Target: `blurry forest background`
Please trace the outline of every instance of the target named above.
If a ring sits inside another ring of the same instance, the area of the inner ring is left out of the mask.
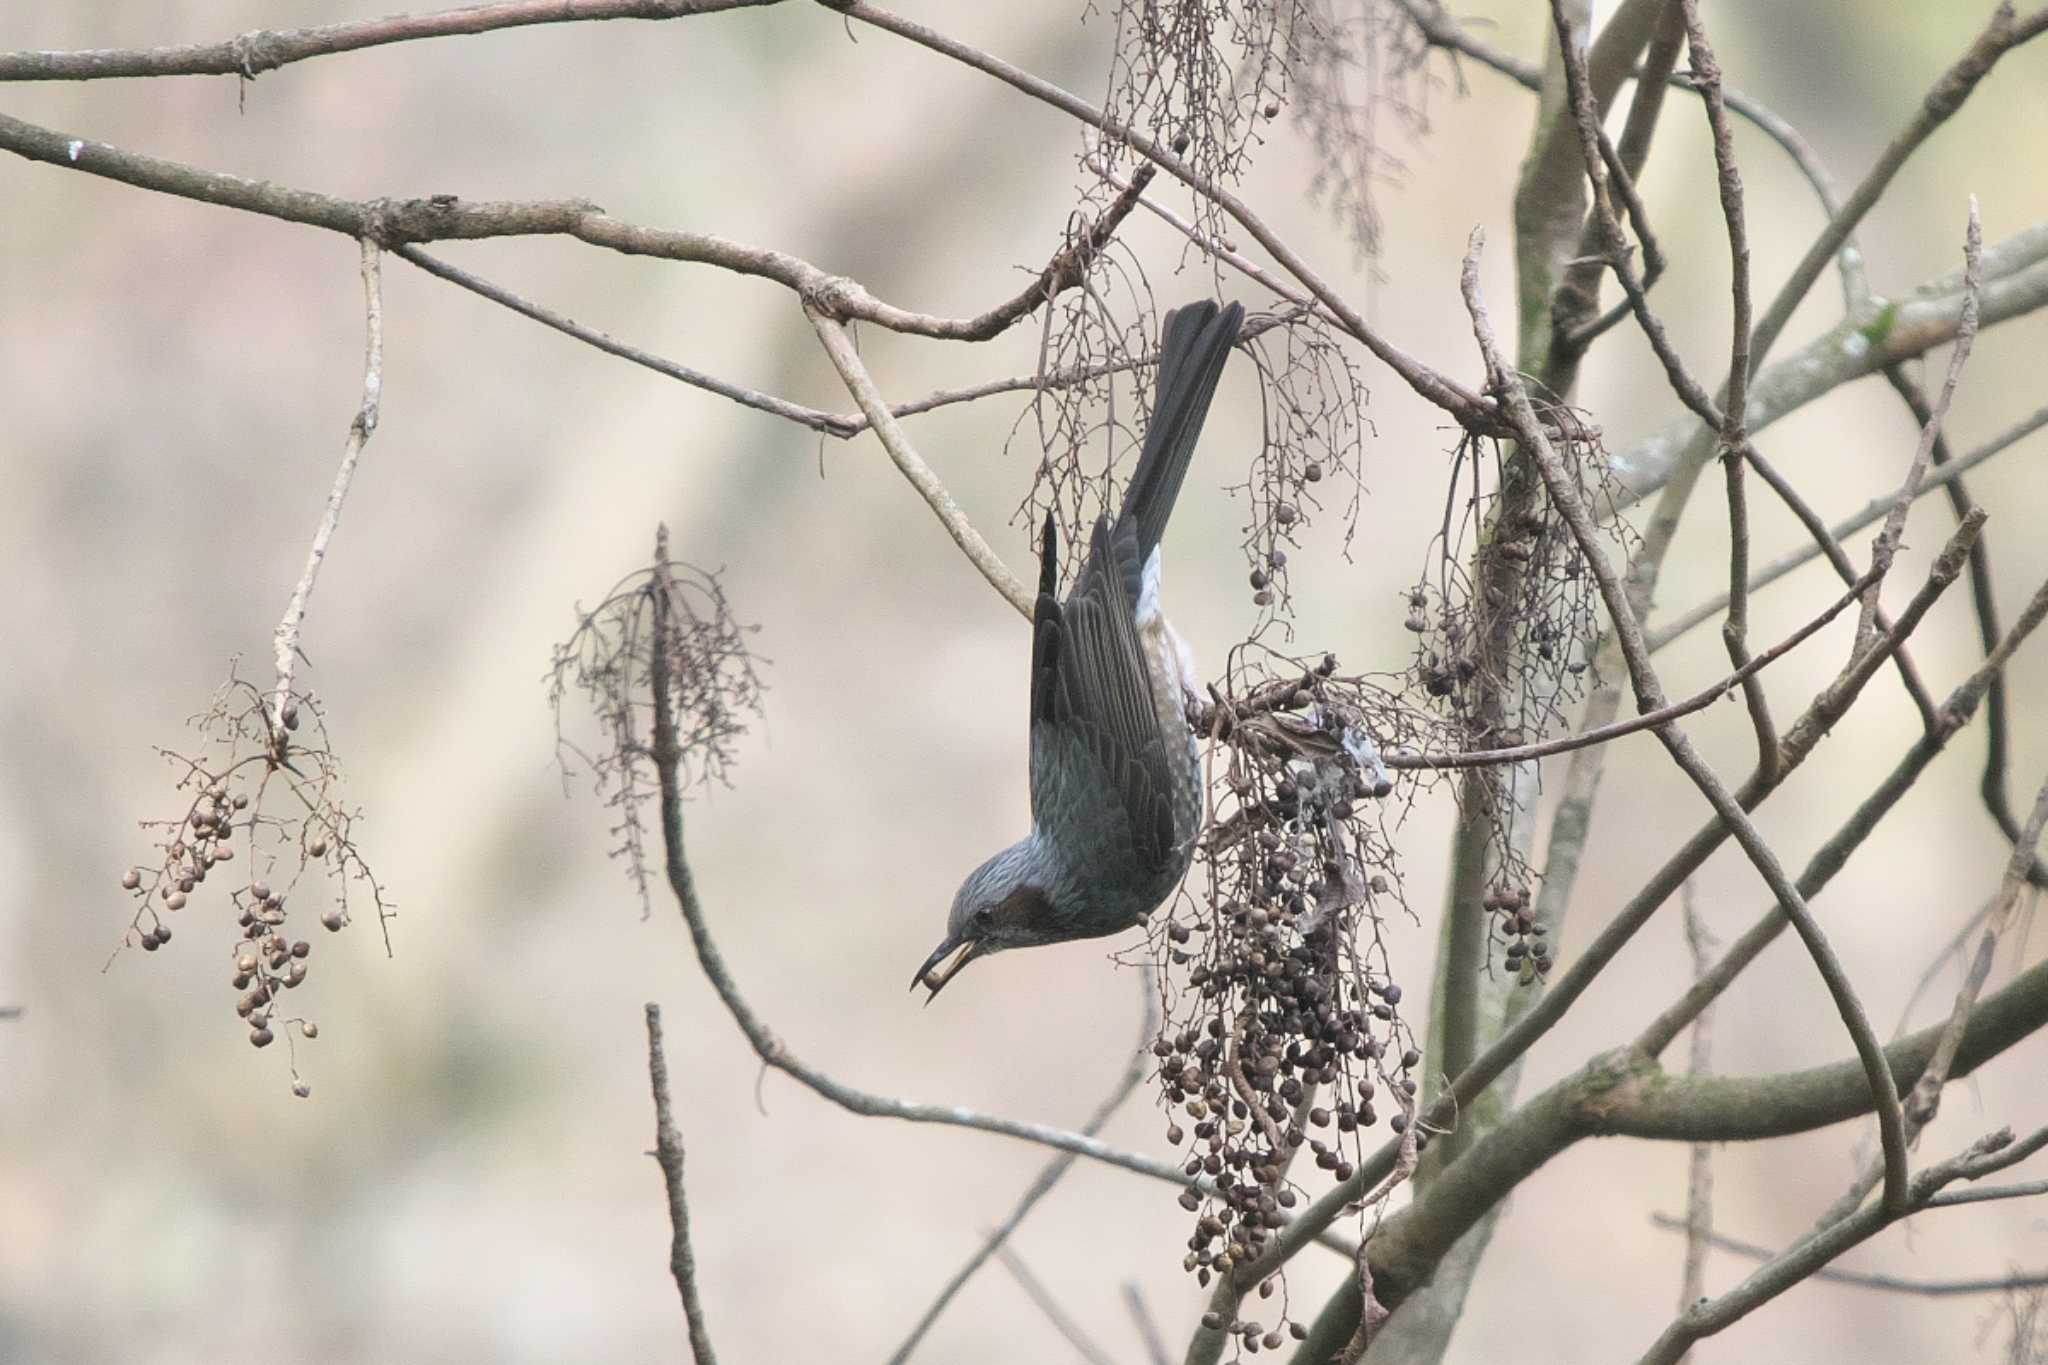
[[[865,1088],[1077,1126],[1126,1063],[1139,979],[1089,942],[994,959],[928,1009],[904,991],[964,870],[1024,824],[1026,635],[866,437],[837,443],[615,361],[388,259],[384,408],[314,600],[305,641],[374,865],[398,904],[389,959],[371,923],[316,943],[304,1102],[234,1022],[217,935],[192,926],[160,954],[112,953],[132,912],[116,884],[172,801],[162,760],[240,652],[258,680],[360,394],[363,316],[355,246],[341,236],[0,160],[0,469],[0,869],[0,1079],[0,1360],[655,1361],[683,1350],[648,1100],[641,1001],[664,1003],[706,1308],[728,1361],[880,1360],[1045,1159],[1032,1147],[972,1132],[859,1119],[767,1078],[705,985],[670,906],[647,918],[608,852],[607,812],[557,772],[541,675],[583,602],[643,559],[661,517],[681,558],[716,568],[771,666],[766,716],[742,745],[736,784],[692,805],[691,850],[708,911],[755,1007],[814,1065]],[[651,25],[552,26],[322,58],[261,77],[8,86],[8,113],[118,146],[343,196],[591,197],[619,216],[784,248],[920,310],[969,314],[1016,290],[1059,239],[1076,179],[1077,125],[976,74],[807,4]],[[1452,1357],[1533,1364],[1631,1358],[1671,1313],[1683,1243],[1648,1217],[1684,1206],[1682,1144],[1581,1143],[1518,1190],[1471,1297]],[[1387,121],[1382,250],[1335,282],[1403,347],[1469,383],[1480,373],[1456,278],[1470,227],[1489,228],[1485,286],[1503,321],[1512,298],[1509,199],[1536,101],[1494,74],[1432,57],[1426,139]],[[1981,23],[1983,6],[1717,2],[1708,12],[1727,77],[1799,125],[1844,180],[1859,175]],[[531,239],[446,246],[444,253],[596,327],[760,389],[844,412],[844,391],[787,293],[728,274]],[[1958,741],[1819,905],[1882,1032],[1960,918],[1993,889],[2008,848],[1975,799],[1981,730]],[[1368,501],[1347,563],[1332,516],[1295,560],[1300,639],[1358,669],[1405,665],[1404,601],[1440,515],[1450,431],[1369,361]],[[2048,46],[2015,51],[1859,231],[1880,293],[1955,267],[1971,191],[1994,240],[2048,213]],[[1159,1185],[1084,1161],[1019,1234],[1016,1249],[1098,1342],[1138,1355],[1118,1287],[1132,1278],[1176,1339],[1203,1303],[1178,1264],[1186,1220]],[[2000,1358],[1991,1299],[1905,1300],[1816,1282],[1702,1347],[1701,1358],[1914,1362]],[[1252,620],[1230,484],[1256,439],[1255,389],[1244,365],[1227,375],[1168,545],[1175,622],[1210,668]],[[1673,264],[1658,307],[1705,373],[1726,350],[1725,244],[1697,102],[1675,95],[1642,186]],[[159,45],[378,14],[390,0],[19,5],[0,19],[0,49]],[[1874,378],[1774,426],[1768,442],[1825,512],[1842,515],[1903,474],[1915,426]],[[1699,800],[1645,737],[1614,754],[1571,945],[1699,820]],[[1863,1122],[1720,1156],[1720,1230],[1780,1246],[1846,1181],[1871,1128]],[[1029,572],[1030,537],[1008,521],[1034,464],[1029,428],[1003,453],[1021,394],[914,419],[917,443],[1014,570]],[[1783,1070],[1845,1053],[1834,1011],[1789,936],[1721,1008],[1716,1069]],[[1761,820],[1794,863],[1891,761],[1912,712],[1889,674]],[[2048,1213],[2025,1200],[1914,1221],[1850,1255],[1854,1267],[1930,1278],[2048,1263]],[[1108,25],[1071,5],[926,7],[933,22],[1090,98],[1106,86]],[[1675,917],[1653,927],[1531,1057],[1528,1096],[1669,998],[1691,970]],[[2048,572],[2046,436],[1972,475],[2008,614]],[[2048,316],[1986,331],[1948,423],[1963,450],[2040,404]],[[1008,1276],[982,1274],[924,1346],[926,1359],[1038,1363],[1068,1351]],[[973,348],[862,330],[866,361],[893,400],[1033,368],[1037,328]],[[1342,227],[1306,195],[1314,150],[1281,118],[1244,191],[1285,236],[1326,267],[1355,261]],[[1821,222],[1786,160],[1738,124],[1759,290],[1773,289]],[[1649,351],[1633,336],[1602,349],[1578,396],[1617,448],[1675,410]],[[1388,930],[1411,983],[1428,979],[1452,809],[1447,788],[1401,832],[1414,921]],[[1926,1150],[1949,1151],[2040,1093],[2048,1040],[2036,1037],[1952,1095]],[[1213,290],[1172,231],[1140,212],[1125,227],[1164,307]],[[1726,586],[1721,517],[1708,507],[1679,543],[1660,600],[1684,605]],[[2039,643],[2015,661],[2015,778],[2023,799],[2048,765]],[[1914,642],[1938,695],[1978,657],[1965,594],[1952,592]],[[1698,879],[1707,923],[1729,937],[1764,901],[1732,845]],[[1542,6],[1466,0],[1473,31],[1533,61],[1547,32]],[[1833,591],[1823,565],[1758,598],[1752,639],[1777,640]],[[1772,688],[1805,697],[1841,658],[1842,626],[1771,672]],[[1707,629],[1664,656],[1677,695],[1726,671]],[[1759,563],[1800,539],[1774,500],[1752,493]],[[1299,1304],[1317,1304],[1346,1263],[1309,1254],[1291,1270]],[[1922,504],[1900,581],[1918,582],[1946,513]],[[1707,749],[1747,743],[1733,703],[1690,723]],[[1145,1096],[1104,1136],[1164,1154]],[[1794,345],[1837,315],[1825,280],[1792,326]],[[1710,1291],[1750,1268],[1717,1255]]]

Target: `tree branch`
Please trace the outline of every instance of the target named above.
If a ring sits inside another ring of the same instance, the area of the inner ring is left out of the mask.
[[[1060,1181],[1078,1158],[1072,1151],[1063,1151],[1054,1156],[1042,1169],[1011,1212],[947,1282],[890,1359],[890,1365],[903,1365],[959,1291],[990,1258],[996,1255],[1036,1205]],[[1145,1075],[1150,1057],[1149,1046],[1159,1029],[1158,998],[1150,968],[1140,972],[1141,1022],[1137,1042],[1127,1069],[1081,1130],[1082,1136],[1095,1137],[1112,1116],[1127,1101]]]
[[[563,235],[625,254],[709,265],[778,283],[798,294],[807,309],[837,321],[860,319],[897,332],[945,340],[984,341],[995,337],[1073,281],[1077,258],[1070,244],[1021,293],[972,318],[949,318],[907,310],[875,298],[858,281],[828,273],[800,257],[707,234],[647,227],[612,218],[588,200],[469,202],[452,195],[359,201],[214,172],[72,136],[0,114],[0,148],[29,159],[168,194],[369,239],[392,251],[406,244],[516,236]]]
[[[692,1355],[697,1365],[716,1365],[716,1355],[710,1339],[697,1286],[684,1181],[684,1146],[673,1118],[667,1062],[664,1051],[660,1007],[652,1002],[645,1005],[651,1087],[656,1108],[657,1136],[655,1156],[664,1176],[672,1233],[670,1266],[684,1309]]]
[[[0,53],[0,81],[10,82],[233,74],[244,79],[302,60],[396,43],[449,36],[465,36],[532,25],[618,19],[661,20],[777,3],[773,0],[518,0],[415,15],[398,15],[305,28],[250,31],[227,41],[169,47],[67,51],[24,51]]]
[[[2042,584],[2000,644],[1976,671],[1955,689],[1937,711],[1938,725],[1920,735],[1883,781],[1810,859],[1798,882],[1804,895],[1816,896],[1952,738],[1968,723],[1991,681],[2018,647],[2048,615],[2048,583]],[[1645,1029],[1632,1046],[1646,1055],[1656,1056],[1772,942],[1788,923],[1779,907],[1773,906],[1732,945],[1715,967]]]
[[[1936,467],[1914,492],[1915,499],[1959,483],[1961,476],[2048,424],[2048,407],[2043,407],[1966,455]],[[1731,598],[1724,592],[1689,609],[1649,632],[1648,639],[1653,653],[1728,608]],[[1752,595],[1822,554],[1825,543],[1812,539],[1750,574],[1748,588]],[[1829,527],[1829,539],[1839,542],[1883,517],[1894,506],[1894,493],[1870,500],[1861,510]],[[2017,820],[2007,835],[2017,835]]]
[[[2048,1272],[2009,1275],[2005,1277],[1932,1281],[1840,1269],[1826,1265],[1810,1275],[1813,1280],[1894,1293],[1932,1297],[1947,1297],[2006,1292],[2048,1285]],[[1782,1254],[1770,1248],[1717,1233],[1709,1233],[1708,1242],[1713,1248],[1758,1261],[1769,1261]],[[1682,1232],[1688,1231],[1688,1221],[1660,1213],[1651,1214],[1651,1223],[1658,1228]],[[1931,1206],[1951,1201],[1929,1201]]]
[[[806,311],[836,369],[897,468],[933,511],[959,548],[990,583],[1028,622],[1033,616],[1034,593],[1006,569],[1001,560],[970,523],[937,476],[910,443],[877,390],[860,357],[838,321],[807,307]]]
[[[1345,331],[1363,344],[1425,400],[1443,409],[1462,425],[1474,429],[1497,429],[1499,416],[1491,404],[1388,342],[1233,192],[1204,178],[1163,144],[1041,78],[925,26],[857,1],[830,6],[835,13],[872,25],[980,71],[1123,142],[1221,208],[1340,321]]]
[[[1677,1317],[1644,1355],[1639,1365],[1676,1365],[1694,1341],[1719,1332],[1812,1275],[1838,1255],[1913,1212],[1927,1208],[1943,1187],[1960,1179],[1972,1180],[2010,1164],[2011,1131],[2002,1129],[1959,1154],[1916,1175],[1900,1206],[1874,1205],[1815,1234],[1757,1270],[1740,1285],[1722,1297],[1693,1307]]]
[[[1885,1155],[1885,1204],[1894,1214],[1903,1210],[1909,1177],[1903,1111],[1874,1030],[1841,963],[1797,889],[1737,799],[1699,755],[1677,725],[1668,722],[1654,731],[1676,764],[1699,788],[1790,917],[1823,979],[1866,1069],[1878,1117]],[[1479,295],[1477,261],[1484,230],[1475,229],[1462,276],[1463,291],[1482,353],[1520,440],[1531,449],[1551,500],[1563,516],[1593,574],[1627,664],[1640,710],[1651,710],[1667,704],[1633,608],[1573,482],[1539,424],[1517,373],[1504,363]]]
[[[347,496],[361,452],[377,427],[381,407],[383,344],[380,249],[366,237],[360,242],[362,279],[365,296],[366,324],[365,374],[359,408],[351,422],[339,465],[308,553],[307,563],[272,637],[276,679],[270,718],[273,734],[281,735],[297,726],[292,701],[295,666],[300,653],[300,633],[313,588]]]

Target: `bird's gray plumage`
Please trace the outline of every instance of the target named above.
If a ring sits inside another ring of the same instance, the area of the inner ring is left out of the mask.
[[[1185,717],[1179,673],[1168,655],[1179,647],[1157,612],[1157,552],[1218,382],[1242,323],[1242,307],[1204,302],[1171,312],[1165,324],[1151,425],[1119,515],[1096,521],[1085,562],[1063,603],[1057,595],[1058,538],[1050,515],[1044,525],[1029,688],[1032,832],[970,873],[954,900],[946,939],[917,974],[935,993],[971,958],[1005,948],[1111,934],[1132,926],[1169,894],[1186,870],[1203,813],[1198,751]],[[964,954],[934,983],[931,969],[960,948]]]

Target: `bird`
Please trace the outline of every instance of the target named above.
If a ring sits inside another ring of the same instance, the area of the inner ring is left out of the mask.
[[[1039,588],[1034,605],[1029,697],[1031,831],[968,874],[951,904],[944,938],[912,979],[928,988],[927,1005],[969,962],[1003,950],[1112,935],[1137,924],[1176,889],[1191,862],[1205,807],[1198,742],[1186,716],[1186,697],[1199,686],[1191,655],[1161,611],[1160,544],[1222,372],[1242,327],[1243,306],[1204,301],[1171,311],[1164,320],[1151,424],[1117,518],[1098,517],[1083,566],[1063,603],[1058,596],[1058,533],[1050,512],[1043,523]]]

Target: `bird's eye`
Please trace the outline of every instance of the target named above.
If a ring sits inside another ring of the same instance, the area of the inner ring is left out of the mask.
[[[985,929],[993,922],[993,907],[983,906],[974,913],[974,921],[978,927]]]

